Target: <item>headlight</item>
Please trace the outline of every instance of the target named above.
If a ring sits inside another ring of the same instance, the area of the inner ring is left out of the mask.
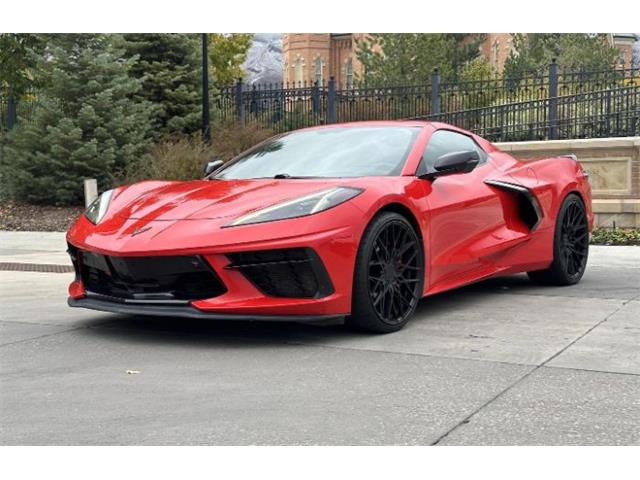
[[[349,200],[362,193],[362,189],[347,187],[335,187],[292,200],[281,203],[262,209],[255,211],[240,217],[225,226],[226,227],[268,222],[273,221],[301,217],[315,214],[334,207]]]
[[[102,219],[106,213],[112,197],[113,190],[108,190],[103,193],[96,198],[87,208],[85,212],[86,217],[94,224],[98,224]]]

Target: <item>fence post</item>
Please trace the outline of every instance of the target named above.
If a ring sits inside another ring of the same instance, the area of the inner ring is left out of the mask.
[[[208,34],[205,33],[201,34],[202,46],[202,133],[203,141],[207,144],[211,143],[210,121],[209,86],[208,53]]]
[[[328,85],[327,100],[327,124],[337,123],[337,116],[336,93],[336,83],[334,77],[330,77]]]
[[[279,108],[279,112],[277,116],[276,115],[277,121],[278,121],[282,120],[286,118],[286,106],[287,108],[286,102],[287,98],[285,89],[285,85],[284,80],[281,84],[280,95]],[[287,88],[288,86],[288,81],[287,83]]]
[[[314,114],[318,114],[320,109],[320,100],[319,85],[317,80],[316,80],[313,85],[312,90],[312,110]]]
[[[241,78],[238,78],[236,85],[235,97],[236,105],[236,111],[238,120],[241,126],[244,126],[244,110],[242,94],[242,87],[243,87]]]
[[[606,130],[607,136],[611,136],[611,122],[612,118],[611,105],[611,90],[609,87],[606,92]]]
[[[549,94],[548,103],[549,107],[548,112],[548,139],[551,140],[557,139],[558,104],[558,66],[554,57],[549,67]]]
[[[440,115],[440,76],[439,72],[436,67],[433,71],[431,78],[431,115]]]
[[[257,85],[253,83],[252,87],[250,108],[249,109],[250,113],[253,113],[256,118],[258,117],[258,98]]]
[[[7,99],[7,127],[9,130],[13,128],[16,122],[16,107],[15,98],[13,95],[12,90],[10,87]]]

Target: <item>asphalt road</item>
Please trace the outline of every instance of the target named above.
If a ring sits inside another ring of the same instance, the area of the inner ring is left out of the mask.
[[[415,317],[403,332],[381,336],[352,333],[339,326],[322,327],[291,324],[236,323],[117,316],[66,307],[66,288],[72,274],[0,271],[0,443],[5,445],[184,444],[243,445],[247,444],[428,445],[640,444],[640,247],[594,247],[583,282],[575,287],[551,288],[532,286],[523,275],[495,279],[423,300]],[[0,262],[67,264],[62,234],[0,233]]]

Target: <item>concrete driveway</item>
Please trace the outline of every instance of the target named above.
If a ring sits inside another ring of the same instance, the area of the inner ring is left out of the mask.
[[[319,327],[301,325],[221,322],[116,316],[66,307],[66,287],[73,274],[10,271],[7,263],[67,264],[63,234],[0,232],[0,303],[0,444],[295,444],[382,445],[395,444],[491,445],[640,444],[640,247],[593,247],[587,273],[579,286],[559,288],[533,287],[524,275],[500,278],[423,300],[412,322],[401,333],[379,336],[352,333],[339,326]]]

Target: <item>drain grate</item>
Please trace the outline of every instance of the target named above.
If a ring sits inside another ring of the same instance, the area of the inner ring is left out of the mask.
[[[74,267],[67,265],[44,264],[20,263],[0,262],[0,271],[10,271],[33,272],[58,273],[69,273],[74,272]]]

